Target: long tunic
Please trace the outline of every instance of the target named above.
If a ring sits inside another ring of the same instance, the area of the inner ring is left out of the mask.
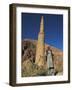
[[[48,71],[48,75],[54,75],[54,67],[52,55],[52,52],[49,50],[47,54],[47,65]]]
[[[54,67],[53,66],[52,54],[51,51],[48,51],[47,60],[47,64],[48,68]]]

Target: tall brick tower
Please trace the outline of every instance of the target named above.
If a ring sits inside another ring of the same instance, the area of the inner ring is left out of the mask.
[[[44,60],[45,47],[44,42],[44,20],[42,15],[40,25],[40,31],[38,35],[38,38],[36,50],[36,56],[35,63],[39,66],[43,66],[45,61]]]

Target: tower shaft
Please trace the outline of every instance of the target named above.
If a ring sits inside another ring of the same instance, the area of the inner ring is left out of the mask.
[[[40,29],[40,31],[38,35],[38,38],[36,51],[36,58],[35,63],[39,66],[43,66],[44,64],[44,54],[45,50],[44,39],[44,24],[43,15],[41,18]]]

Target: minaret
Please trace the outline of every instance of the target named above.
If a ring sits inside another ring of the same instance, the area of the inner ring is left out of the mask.
[[[44,60],[45,47],[44,42],[44,20],[42,15],[40,25],[40,31],[38,35],[38,38],[36,50],[36,57],[35,64],[37,64],[39,66],[43,66],[45,61]]]

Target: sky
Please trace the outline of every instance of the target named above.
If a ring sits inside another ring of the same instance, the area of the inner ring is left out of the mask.
[[[40,30],[40,26],[41,16],[45,17],[44,18],[44,25],[45,39],[45,43],[55,47],[63,51],[63,15],[48,14],[42,14],[28,13],[22,13],[21,16],[22,21],[21,19],[22,23],[21,25],[22,25],[21,29],[22,27],[22,40],[25,39],[32,39],[37,40],[38,38],[38,34]]]

